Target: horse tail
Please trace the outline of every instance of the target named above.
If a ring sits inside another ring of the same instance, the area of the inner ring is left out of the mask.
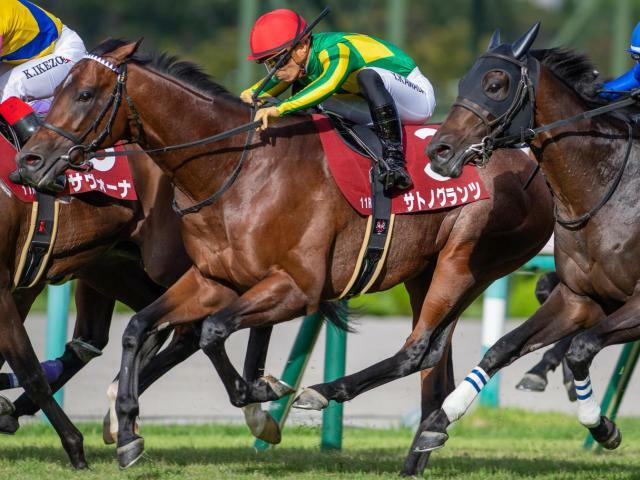
[[[326,320],[330,322],[340,329],[347,332],[354,332],[355,330],[349,326],[348,319],[352,312],[349,308],[346,301],[322,301],[319,305],[319,310]]]

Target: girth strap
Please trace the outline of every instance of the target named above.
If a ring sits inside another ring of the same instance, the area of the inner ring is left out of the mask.
[[[54,196],[36,192],[36,200],[32,205],[32,210],[29,229],[26,240],[21,252],[14,277],[14,290],[20,288],[30,288],[38,283],[46,268],[54,245],[57,234],[59,211],[59,202]]]

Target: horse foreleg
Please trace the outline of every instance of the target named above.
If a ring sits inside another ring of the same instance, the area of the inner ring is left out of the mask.
[[[441,409],[434,412],[428,420],[428,430],[423,433],[416,443],[416,448],[421,451],[427,451],[442,447],[448,438],[446,431],[449,425],[461,418],[491,377],[501,369],[527,353],[534,351],[595,323],[604,317],[601,308],[590,299],[576,295],[564,285],[560,285],[530,319],[498,340],[486,353],[481,361],[446,399]]]
[[[139,391],[140,395],[157,380],[174,367],[188,358],[199,349],[199,329],[194,325],[181,325],[176,327],[169,345],[150,359],[145,366],[141,368],[139,380]],[[118,422],[115,405],[117,400],[118,382],[118,377],[116,377],[107,390],[107,394],[109,401],[109,410],[103,419],[103,440],[107,445],[117,442]]]
[[[0,316],[1,327],[0,342],[0,351],[15,373],[26,392],[45,413],[47,417],[56,430],[74,468],[86,468],[87,464],[84,455],[82,435],[69,419],[54,399],[41,367],[33,349],[11,294],[8,290],[4,289],[0,294],[0,308],[2,312]]]
[[[455,388],[452,357],[452,349],[450,343],[444,355],[438,364],[434,368],[421,371],[421,385],[422,407],[421,422],[417,430],[401,471],[401,476],[422,476],[430,456],[430,452],[419,452],[415,450],[414,444],[419,439],[422,432],[427,426],[426,421],[432,412],[440,408],[444,400]]]
[[[118,458],[121,468],[127,468],[139,459],[144,449],[143,439],[135,433],[135,420],[139,411],[139,402],[138,379],[141,358],[139,354],[148,333],[183,323],[191,323],[199,320],[208,314],[229,304],[237,298],[237,294],[222,285],[204,278],[195,267],[191,267],[168,291],[150,305],[134,315],[124,331],[122,342],[123,348],[117,395],[116,410],[119,425],[118,436]]]
[[[640,302],[640,297],[634,297],[600,323],[593,327],[575,336],[565,357],[569,368],[574,377],[578,409],[578,418],[581,424],[588,428],[595,440],[607,449],[616,449],[621,442],[621,435],[616,425],[605,416],[601,416],[601,408],[594,396],[589,374],[589,368],[595,355],[607,346],[638,340],[640,336],[640,322],[639,318]]]
[[[264,377],[257,379],[251,386],[239,374],[228,358],[224,344],[230,334],[242,328],[271,326],[276,323],[290,319],[306,311],[309,302],[308,298],[285,271],[276,271],[250,289],[229,306],[206,318],[203,323],[200,344],[201,348],[210,359],[222,379],[232,404],[238,407],[244,407],[252,403],[263,402],[277,399],[283,394]]]

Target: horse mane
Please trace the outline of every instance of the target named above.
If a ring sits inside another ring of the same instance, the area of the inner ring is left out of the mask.
[[[144,66],[153,70],[171,77],[199,91],[208,96],[217,97],[223,97],[244,105],[238,97],[230,92],[224,87],[213,80],[211,76],[205,72],[201,66],[192,62],[180,60],[179,57],[164,52],[147,54],[136,53],[130,60],[134,63]],[[92,55],[103,56],[129,43],[126,39],[108,38],[102,42],[91,51]]]
[[[557,77],[573,90],[590,106],[598,106],[609,102],[605,99],[599,97],[596,93],[597,88],[600,86],[597,81],[601,76],[591,60],[587,55],[571,49],[563,48],[550,48],[552,49],[531,50],[530,52],[533,57],[539,60],[541,64],[545,66]]]

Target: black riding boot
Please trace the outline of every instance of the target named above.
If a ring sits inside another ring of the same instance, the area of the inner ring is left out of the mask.
[[[373,69],[365,69],[357,74],[357,79],[360,91],[367,101],[373,122],[374,128],[383,145],[383,159],[387,166],[381,164],[381,179],[387,192],[404,190],[412,187],[412,181],[405,167],[405,160],[402,142],[402,128],[394,100],[390,93],[386,90],[384,82],[378,73]]]
[[[402,128],[394,103],[371,109],[374,128],[382,143],[383,149],[383,158],[387,165],[387,170],[382,172],[380,177],[386,192],[400,191],[409,189],[412,185],[412,181],[410,176],[405,167],[405,159],[402,141]]]

